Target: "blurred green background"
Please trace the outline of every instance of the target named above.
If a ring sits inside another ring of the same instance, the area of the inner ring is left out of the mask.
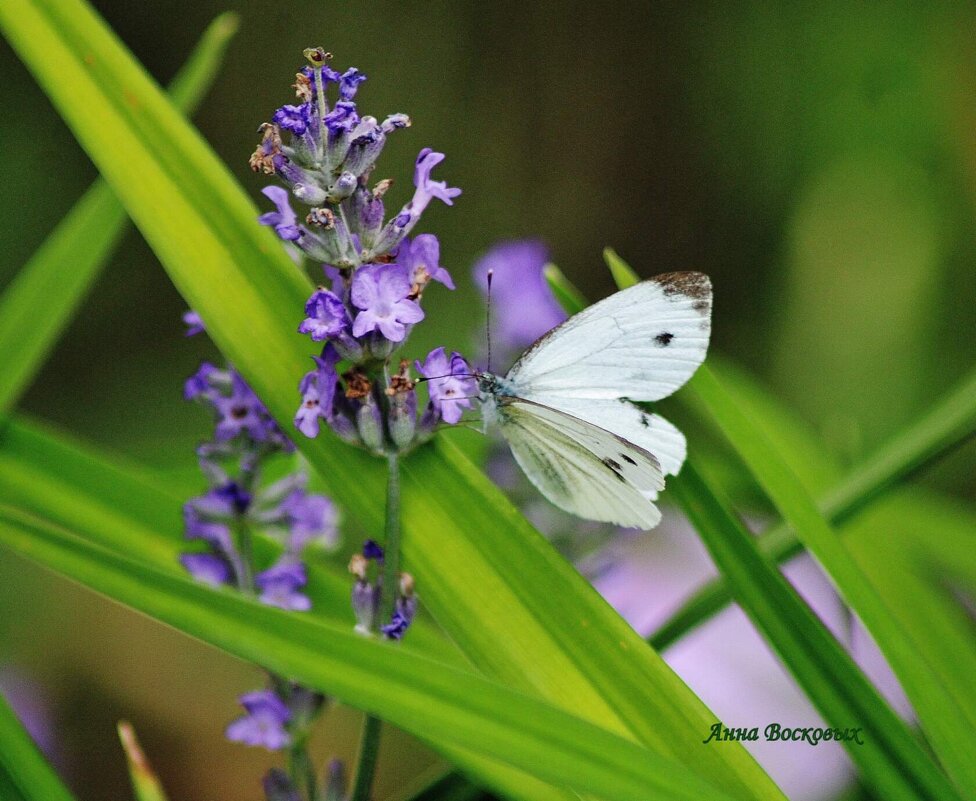
[[[476,352],[482,339],[480,302],[467,273],[477,255],[501,237],[541,236],[564,271],[594,299],[612,290],[599,253],[609,243],[644,275],[688,268],[709,272],[716,288],[713,348],[753,372],[805,418],[843,460],[855,461],[944,391],[972,362],[976,347],[976,60],[974,3],[685,3],[347,2],[298,4],[99,0],[94,4],[158,80],[169,81],[213,15],[232,7],[243,24],[209,99],[195,119],[205,136],[257,199],[265,180],[246,168],[258,125],[292,95],[289,87],[305,46],[321,44],[335,53],[337,66],[357,65],[371,77],[358,97],[365,113],[407,112],[414,127],[391,138],[375,177],[394,177],[391,207],[408,198],[413,157],[425,145],[448,153],[438,175],[465,190],[455,207],[433,206],[420,227],[441,237],[443,263],[460,282],[456,294],[434,293],[410,349],[418,357],[438,343]],[[82,799],[124,798],[128,790],[112,726],[119,716],[133,720],[176,799],[258,798],[254,752],[221,742],[222,724],[236,714],[234,696],[259,680],[252,670],[65,584],[5,554],[0,566],[0,664],[13,663],[51,696],[65,764]],[[183,339],[180,316],[185,306],[139,235],[132,231],[20,408],[172,473],[193,477],[193,446],[207,434],[208,416],[180,401],[182,381],[212,350],[204,338]],[[1,289],[95,177],[94,169],[9,48],[0,42]],[[967,500],[976,497],[976,447],[969,443],[926,474],[924,481]],[[343,710],[329,717],[321,750],[352,757],[356,715]],[[429,757],[399,740],[383,756],[415,771]]]

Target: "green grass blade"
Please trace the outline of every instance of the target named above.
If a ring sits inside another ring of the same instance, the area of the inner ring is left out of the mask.
[[[555,264],[549,263],[543,267],[543,276],[558,302],[569,314],[573,314],[585,307],[586,301],[581,292],[572,284]]]
[[[124,751],[136,801],[169,801],[159,780],[141,747],[133,728],[129,723],[123,721],[118,724],[118,734]]]
[[[405,561],[432,612],[471,661],[488,676],[573,709],[599,725],[640,740],[656,752],[682,762],[741,798],[779,798],[777,789],[742,748],[701,749],[699,732],[709,728],[715,717],[603,601],[451,443],[440,437],[436,445],[413,455],[404,464]],[[311,364],[306,343],[293,332],[311,285],[293,266],[272,234],[255,223],[256,210],[196,132],[183,121],[106,27],[79,0],[9,0],[0,7],[0,25],[121,199],[188,302],[201,314],[214,341],[239,369],[277,419],[288,427],[296,404],[295,383]],[[381,531],[382,471],[375,461],[326,437],[298,443],[339,503],[369,531]],[[68,64],[77,52],[86,56],[55,80],[43,67],[52,60]]]
[[[640,279],[636,272],[619,256],[613,248],[606,247],[603,252],[604,259],[619,290],[624,289],[634,285],[640,281]]]
[[[715,488],[698,472],[692,459],[688,461],[671,487],[749,617],[778,652],[782,660],[824,716],[829,726],[843,729],[852,725],[864,727],[864,744],[845,743],[848,753],[879,793],[886,799],[958,799],[946,778],[926,756],[904,722],[885,703],[842,648],[771,563],[759,551],[750,533],[732,512]]]
[[[17,795],[12,798],[22,798],[26,801],[74,801],[74,797],[58,777],[20,722],[4,697],[0,693],[0,791],[5,790],[3,774]],[[0,797],[8,798],[5,792]]]
[[[976,371],[962,380],[954,390],[924,413],[919,420],[897,434],[884,446],[821,494],[817,505],[821,513],[832,525],[839,526],[852,518],[892,486],[905,480],[934,459],[972,437],[976,427]],[[725,607],[732,599],[727,585],[720,577],[706,585],[682,606],[651,638],[651,643],[660,651]],[[789,527],[779,524],[760,536],[761,547],[768,556],[779,563],[803,551],[803,546]],[[740,379],[738,387],[725,380],[726,388],[733,390],[740,407],[746,401]],[[933,547],[937,547],[942,538],[931,539]]]
[[[126,212],[104,180],[98,179],[84,194],[15,277],[0,299],[0,364],[4,373],[0,385],[0,418],[13,408],[40,368],[58,338],[70,321],[123,235],[127,219]],[[228,44],[237,28],[237,15],[227,13],[216,18],[208,27],[189,59],[171,84],[170,95],[174,103],[182,112],[193,113],[214,81]]]
[[[703,797],[728,799],[727,795],[694,776],[692,772],[637,745],[545,703],[479,677],[339,627],[267,606],[230,591],[214,591],[193,581],[158,571],[90,544],[54,526],[5,507],[0,507],[0,542],[16,552],[135,609],[239,657],[254,662],[385,719],[423,738],[434,733],[458,745],[501,760],[557,785],[572,786],[609,799],[640,801],[657,798],[696,800]]]
[[[690,382],[690,387],[783,517],[827,572],[846,601],[858,615],[885,654],[918,714],[921,725],[940,761],[959,786],[969,792],[976,793],[976,764],[968,733],[974,727],[959,716],[957,704],[937,673],[929,663],[930,655],[919,652],[836,533],[832,530],[775,446],[751,419],[739,409],[712,372],[704,365]]]

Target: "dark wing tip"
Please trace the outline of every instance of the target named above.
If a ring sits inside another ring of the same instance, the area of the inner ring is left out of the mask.
[[[695,300],[710,301],[712,294],[711,281],[707,275],[697,272],[673,272],[660,275],[648,279],[659,284],[666,295],[682,295]]]

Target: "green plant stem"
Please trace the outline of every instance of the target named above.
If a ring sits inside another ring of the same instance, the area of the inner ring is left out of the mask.
[[[307,729],[305,735],[297,738],[289,750],[288,757],[288,773],[293,785],[300,795],[310,801],[315,801],[316,795],[316,779],[310,756],[306,747],[307,737]]]
[[[395,612],[399,574],[401,528],[400,523],[400,490],[399,457],[398,452],[392,451],[388,454],[388,472],[383,569],[377,606],[378,612],[378,621],[389,621]],[[381,736],[382,720],[367,714],[364,719],[355,781],[350,801],[368,801],[375,773]]]
[[[362,733],[357,761],[357,770],[354,784],[350,797],[350,801],[369,801],[378,757],[381,735],[382,721],[378,718],[368,714],[364,716]]]
[[[241,592],[251,596],[255,590],[253,574],[253,539],[251,530],[241,517],[237,522],[236,527],[238,543],[240,568],[239,587]]]

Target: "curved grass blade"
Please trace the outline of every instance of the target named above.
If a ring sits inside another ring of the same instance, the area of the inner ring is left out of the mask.
[[[14,407],[77,310],[103,267],[121,240],[129,216],[103,179],[97,179],[77,202],[18,273],[0,298],[0,364],[4,373],[0,385],[0,418]],[[231,12],[219,16],[209,25],[189,59],[172,82],[169,92],[174,104],[188,115],[195,110],[215,79],[227,47],[238,26],[237,16]]]
[[[671,487],[735,594],[736,600],[772,645],[831,727],[843,729],[853,725],[864,727],[864,743],[844,742],[849,754],[875,789],[886,799],[959,799],[943,774],[928,760],[904,722],[892,711],[846,653],[777,570],[758,550],[751,535],[715,488],[697,471],[694,459],[689,459]]]
[[[700,735],[715,719],[671,671],[524,520],[506,499],[442,436],[437,445],[412,455],[404,464],[405,559],[434,615],[476,666],[490,676],[574,710],[602,726],[637,737],[656,752],[676,759],[743,798],[780,798],[778,790],[742,748],[701,749]],[[302,341],[291,332],[310,288],[270,232],[253,223],[257,212],[196,132],[180,118],[101,21],[79,0],[9,0],[0,7],[0,25],[120,197],[188,302],[202,315],[215,342],[235,364],[277,419],[287,426],[295,408],[295,382],[309,364]],[[299,443],[334,497],[369,530],[381,531],[382,474],[374,460],[325,437]],[[68,63],[76,52],[86,55],[68,74],[53,80],[43,67],[52,60]],[[143,177],[138,183],[126,180],[134,170]],[[456,508],[467,510],[460,522]]]
[[[10,794],[12,798],[21,798],[25,801],[75,801],[74,797],[61,781],[24,728],[5,698],[0,693],[0,790],[4,790],[2,798],[8,797],[4,787],[4,776],[17,795]]]
[[[216,591],[91,545],[54,526],[5,507],[0,507],[0,542],[16,552],[135,609],[239,657],[251,661],[385,719],[424,739],[436,733],[454,744],[503,761],[551,783],[589,791],[611,801],[646,801],[657,798],[693,801],[705,797],[729,800],[725,793],[697,778],[691,771],[618,736],[545,703],[479,677],[333,625],[270,607],[229,591]]]

